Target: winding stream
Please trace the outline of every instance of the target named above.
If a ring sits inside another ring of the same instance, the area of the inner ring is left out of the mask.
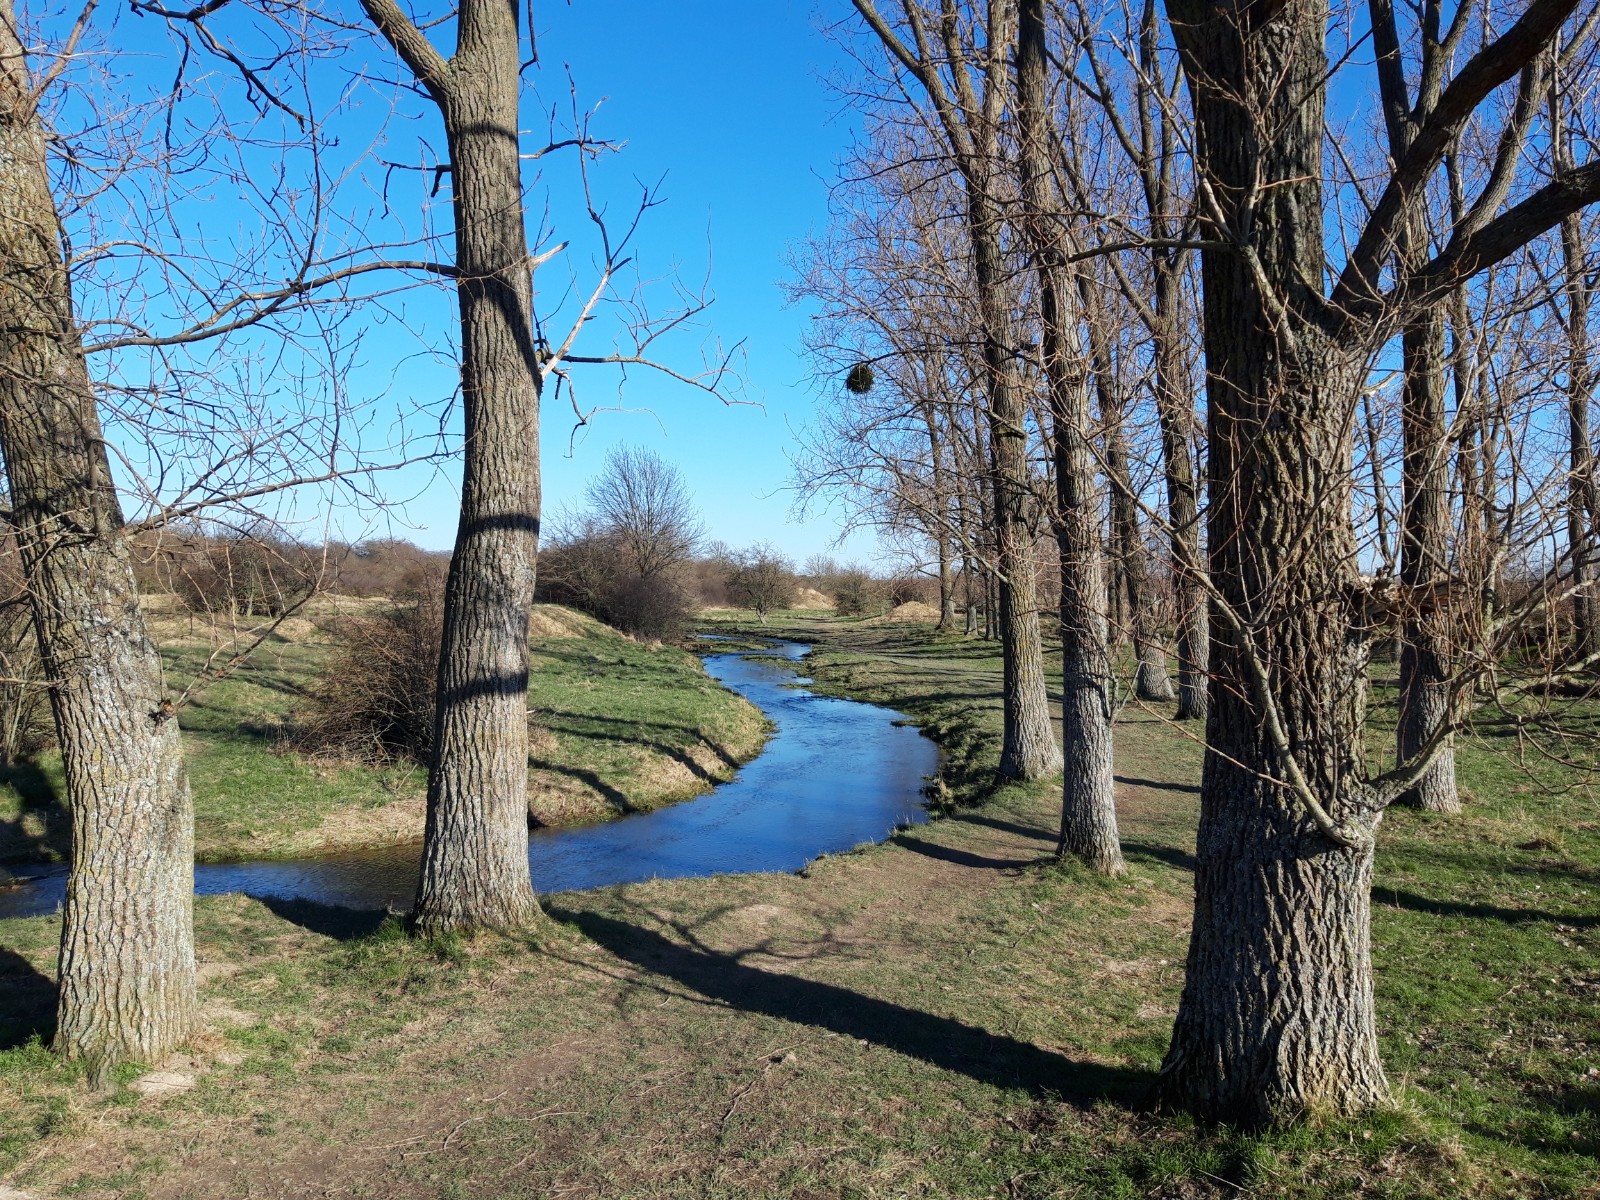
[[[809,646],[778,641],[769,652],[717,654],[704,659],[709,675],[759,706],[778,728],[760,756],[742,768],[735,779],[696,799],[593,826],[535,831],[529,837],[529,853],[534,885],[540,894],[646,880],[739,872],[798,870],[815,857],[887,837],[897,826],[926,820],[920,789],[937,767],[937,749],[897,713],[878,706],[816,695],[773,657],[797,662],[809,652]],[[302,899],[354,909],[407,908],[414,897],[421,845],[411,844],[301,859],[196,865],[196,894],[243,893],[261,899]],[[26,884],[0,890],[0,919],[54,912],[66,894],[64,867],[13,867]]]

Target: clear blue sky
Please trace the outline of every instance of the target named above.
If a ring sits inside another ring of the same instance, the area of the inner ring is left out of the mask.
[[[540,94],[545,103],[567,104],[566,68],[585,107],[601,102],[593,131],[627,144],[596,167],[595,176],[619,223],[636,201],[639,181],[661,185],[662,204],[648,214],[635,244],[647,278],[677,270],[687,285],[700,286],[710,254],[713,304],[694,337],[677,339],[662,351],[675,366],[696,366],[702,339],[746,342],[744,404],[730,406],[651,372],[633,372],[619,401],[614,372],[590,367],[582,376],[584,404],[620,404],[624,410],[601,412],[575,436],[571,408],[546,402],[542,416],[546,514],[579,500],[586,482],[617,443],[647,446],[678,467],[702,508],[708,535],[736,546],[769,540],[798,560],[829,547],[840,531],[828,515],[793,523],[789,459],[795,429],[809,421],[814,395],[800,346],[808,314],[786,305],[780,286],[791,246],[825,225],[828,182],[855,129],[854,117],[826,80],[849,65],[817,25],[829,16],[812,0],[646,4],[631,0],[583,0],[569,5],[541,0],[534,5],[541,61]],[[453,489],[441,481],[404,508],[415,529],[398,531],[428,546],[447,547],[454,536]],[[569,155],[544,172],[558,237],[585,238],[585,217],[565,206],[578,180]],[[392,387],[415,388],[419,401],[445,383],[435,371],[404,372]],[[552,298],[567,282],[567,267],[553,265],[539,273],[540,290]],[[870,560],[876,549],[872,537],[857,534],[838,554]],[[610,337],[602,318],[585,349],[603,352]],[[588,280],[586,249],[571,264],[579,281]],[[542,117],[530,110],[531,145],[543,135]],[[437,146],[436,128],[416,127]],[[659,309],[671,299],[658,287]]]

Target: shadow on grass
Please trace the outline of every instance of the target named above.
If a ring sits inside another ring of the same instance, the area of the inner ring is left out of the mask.
[[[1537,909],[1520,909],[1481,903],[1439,900],[1379,884],[1373,888],[1373,899],[1378,904],[1430,915],[1492,920],[1513,924],[1544,922],[1572,927],[1593,928],[1600,926],[1600,917],[1591,915],[1563,914]]]
[[[551,907],[552,916],[573,926],[618,957],[738,1010],[763,1014],[866,1041],[995,1087],[1024,1089],[1036,1095],[1057,1095],[1083,1105],[1106,1099],[1129,1108],[1143,1101],[1156,1078],[1151,1071],[1107,1066],[1079,1060],[949,1018],[920,1011],[834,985],[747,966],[735,955],[716,951],[699,944],[685,945],[654,931],[603,914]]]
[[[951,824],[975,824],[1054,844],[1059,834],[1055,830],[1038,828],[977,813],[959,810],[944,819]]]
[[[22,813],[15,819],[0,819],[0,861],[30,861],[64,856],[69,848],[71,828],[70,814],[49,775],[35,763],[25,761],[0,766],[0,786],[8,786],[16,792],[21,802]],[[30,832],[27,819],[31,814],[38,832]]]
[[[1167,781],[1160,781],[1139,777],[1119,775],[1114,776],[1115,781],[1121,784],[1196,795],[1200,794],[1201,789],[1198,785]]]
[[[1123,840],[1122,847],[1125,857],[1131,860],[1155,860],[1184,871],[1193,872],[1197,864],[1197,859],[1193,853],[1176,847],[1134,840]]]
[[[262,898],[261,903],[270,911],[281,918],[314,933],[341,941],[354,940],[372,935],[390,914],[384,910],[358,910],[301,899]]]
[[[639,811],[624,793],[604,780],[594,771],[584,768],[561,765],[547,760],[529,757],[529,766],[578,780],[602,795],[619,815],[626,815]]]
[[[0,946],[0,1051],[24,1044],[36,1036],[47,1045],[55,1033],[57,990],[55,982],[34,967],[29,960],[12,950]]]
[[[894,836],[893,844],[930,858],[979,869],[1021,869],[1028,866],[1055,860],[1055,855],[1051,854],[1041,856],[1010,858],[983,855],[930,842],[905,834]]]

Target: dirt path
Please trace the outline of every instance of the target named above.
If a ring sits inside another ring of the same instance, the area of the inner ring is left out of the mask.
[[[99,1117],[44,1175],[61,1184],[77,1177],[87,1194],[147,1194],[158,1197],[831,1195],[878,1180],[898,1195],[928,1192],[930,1167],[904,1148],[921,1123],[984,1120],[1061,1095],[1080,1107],[1131,1093],[1145,1082],[1121,1055],[1076,1040],[1056,982],[1036,977],[1042,962],[1056,973],[1075,954],[1074,972],[1131,987],[1156,966],[1064,944],[1036,866],[1052,851],[1054,795],[1015,789],[987,808],[911,829],[887,845],[819,861],[804,876],[770,875],[658,883],[550,898],[557,925],[543,952],[474,947],[471,979],[388,1035],[343,1048],[337,1012],[328,1012],[316,1046],[275,1079],[201,1060],[200,1087]],[[1137,879],[1108,900],[1104,919],[1151,925],[1165,941],[1182,938],[1182,892]],[[250,997],[235,973],[220,972],[206,998],[248,1022]],[[282,937],[282,954],[315,951],[344,930],[314,931],[308,919]],[[1144,837],[1150,789],[1126,788],[1133,836]],[[254,902],[237,900],[241,924],[255,925]],[[326,981],[324,1003],[341,1003],[340,981]],[[258,1037],[292,1015],[266,1013]]]

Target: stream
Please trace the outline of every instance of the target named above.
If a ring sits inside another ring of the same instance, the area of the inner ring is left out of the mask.
[[[816,857],[885,838],[898,826],[924,821],[921,788],[937,768],[937,748],[897,713],[878,706],[816,695],[782,661],[802,661],[810,646],[776,641],[770,651],[708,655],[704,661],[708,675],[758,706],[778,727],[761,754],[729,781],[699,798],[592,826],[535,830],[528,839],[534,887],[542,894],[648,880],[740,872],[796,871]],[[304,900],[353,909],[408,909],[415,893],[420,860],[420,843],[296,859],[195,865],[196,894],[242,893],[259,899]],[[65,896],[66,868],[50,865],[7,868],[21,884],[0,889],[0,919],[55,912]]]

